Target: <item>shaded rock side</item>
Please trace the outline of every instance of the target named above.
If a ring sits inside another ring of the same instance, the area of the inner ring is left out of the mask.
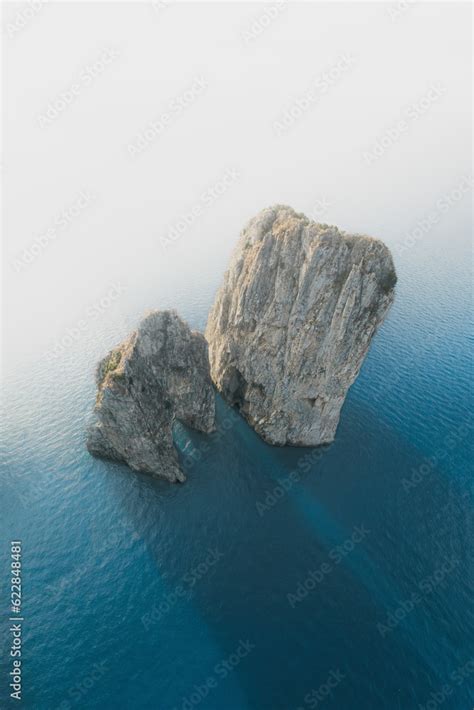
[[[346,234],[333,226],[315,223],[287,206],[278,205],[264,210],[251,220],[243,231],[231,262],[208,319],[206,335],[208,341],[212,379],[227,401],[237,407],[261,437],[271,444],[312,446],[331,442],[334,438],[341,411],[348,389],[357,376],[377,327],[381,324],[393,300],[396,276],[391,254],[382,242],[366,236]]]
[[[186,480],[179,466],[177,453],[173,443],[172,427],[175,419],[201,432],[212,432],[215,427],[215,397],[210,375],[206,340],[200,333],[191,331],[175,312],[155,311],[146,316],[132,335],[99,363],[96,375],[98,390],[94,412],[95,420],[88,432],[87,447],[92,455],[128,463],[131,468],[165,478],[173,482]]]

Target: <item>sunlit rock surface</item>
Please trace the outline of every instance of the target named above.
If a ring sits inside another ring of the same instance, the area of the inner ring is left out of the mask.
[[[210,378],[206,340],[200,333],[192,332],[176,313],[167,311],[155,311],[146,316],[132,335],[99,363],[96,376],[98,389],[94,422],[88,432],[87,448],[93,455],[125,462],[134,469],[165,478],[173,482],[186,480],[179,466],[177,454],[173,444],[172,427],[175,419],[202,432],[213,431],[215,423],[214,391]]]
[[[289,207],[278,205],[264,210],[251,220],[243,231],[208,320],[206,335],[208,341],[212,379],[227,401],[237,406],[250,424],[267,442],[280,445],[318,445],[333,441],[347,391],[357,376],[373,336],[393,301],[396,276],[390,252],[381,241],[365,236],[347,234],[332,226],[314,223]]]

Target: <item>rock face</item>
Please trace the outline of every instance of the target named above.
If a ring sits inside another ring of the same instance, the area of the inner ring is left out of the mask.
[[[202,335],[191,330],[174,312],[156,310],[143,319],[138,328],[129,338],[105,357],[98,365],[96,376],[98,391],[95,409],[95,421],[88,431],[87,448],[93,455],[125,462],[133,469],[163,477],[173,482],[186,480],[179,467],[177,453],[173,445],[172,428],[175,418],[199,431],[210,432],[214,430],[215,422],[214,390],[210,379],[207,344]]]
[[[377,327],[381,324],[393,300],[396,276],[390,252],[382,242],[366,236],[345,234],[332,226],[314,223],[289,207],[278,205],[264,210],[251,220],[242,233],[232,260],[209,316],[206,332],[213,380],[228,402],[238,407],[247,420],[263,439],[272,444],[310,446],[331,442],[334,438],[342,406],[349,388],[356,378]]]

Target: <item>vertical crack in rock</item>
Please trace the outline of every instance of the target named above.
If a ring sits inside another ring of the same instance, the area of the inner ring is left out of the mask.
[[[175,418],[199,431],[210,432],[215,429],[215,412],[214,391],[210,377],[207,344],[201,333],[192,332],[176,313],[167,311],[155,311],[145,317],[134,334],[107,355],[98,365],[96,376],[98,390],[94,414],[95,420],[88,432],[87,446],[90,454],[127,463],[131,468],[165,478],[173,482],[185,480],[173,442],[172,429]]]
[[[268,443],[310,446],[331,442],[334,438],[342,406],[349,388],[357,376],[373,336],[393,301],[396,276],[390,251],[381,241],[365,236],[347,234],[332,226],[314,223],[289,207],[278,205],[264,210],[251,220],[243,231],[209,317],[206,332],[208,342],[212,379],[228,402],[238,407],[251,425]]]

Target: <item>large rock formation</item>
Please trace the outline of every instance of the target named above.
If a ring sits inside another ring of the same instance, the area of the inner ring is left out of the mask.
[[[215,421],[214,391],[209,374],[209,366],[206,341],[201,334],[194,332],[174,313],[155,311],[145,317],[135,332],[117,348],[113,350],[99,363],[96,376],[98,389],[95,411],[95,423],[89,428],[87,446],[93,455],[125,462],[133,469],[157,475],[172,481],[185,481],[185,476],[179,467],[177,453],[173,445],[172,430],[174,418],[202,432],[213,432]]]
[[[279,205],[264,210],[250,221],[242,233],[230,266],[209,317],[206,331],[213,380],[228,402],[236,406],[262,438],[271,444],[316,445],[331,442],[334,438],[342,406],[348,390],[358,374],[371,340],[393,300],[396,276],[390,252],[382,242],[366,236],[349,235],[332,226],[314,223],[289,207]]]

